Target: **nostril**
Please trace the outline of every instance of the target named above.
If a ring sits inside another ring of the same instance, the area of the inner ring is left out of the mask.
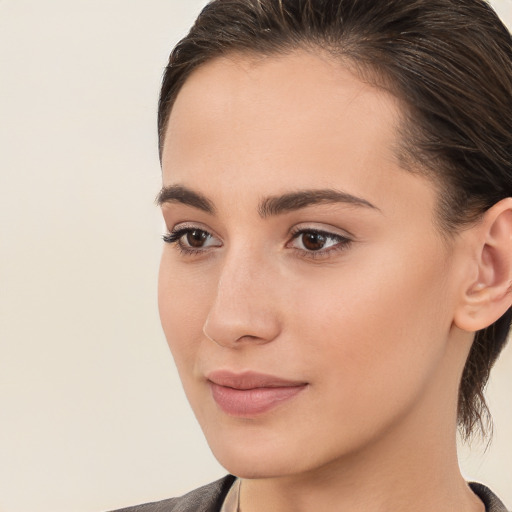
[[[203,326],[202,332],[206,339],[222,347],[230,347],[234,348],[246,344],[264,344],[276,338],[280,330],[276,320],[263,315],[262,318],[256,318],[252,315],[250,321],[244,321],[239,317],[236,319],[214,316],[210,315]]]
[[[217,291],[207,312],[202,329],[205,338],[221,346],[239,347],[245,343],[252,344],[262,344],[274,340],[280,331],[279,303],[274,300],[267,283],[258,279],[248,284],[246,272],[241,276],[242,269],[240,264],[235,270],[231,265],[231,272],[225,271],[219,280]]]

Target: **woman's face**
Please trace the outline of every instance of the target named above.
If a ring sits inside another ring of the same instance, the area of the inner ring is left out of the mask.
[[[305,472],[346,459],[350,455],[383,443],[400,430],[403,442],[413,430],[436,425],[440,401],[455,409],[458,378],[450,359],[457,288],[459,245],[442,239],[434,220],[436,194],[428,180],[400,168],[396,154],[400,105],[390,94],[363,83],[337,62],[301,51],[287,56],[254,58],[239,56],[214,60],[195,71],[180,91],[169,121],[163,153],[163,188],[160,198],[169,235],[163,251],[159,281],[159,305],[163,327],[189,400],[215,455],[228,470],[242,477],[273,476]]]

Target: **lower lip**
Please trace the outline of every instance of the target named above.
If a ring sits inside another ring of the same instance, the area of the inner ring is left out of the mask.
[[[213,398],[222,411],[231,416],[248,417],[264,413],[280,405],[294,397],[306,388],[306,384],[297,386],[279,387],[269,387],[255,388],[243,390],[218,385],[214,383],[210,382],[211,389]]]

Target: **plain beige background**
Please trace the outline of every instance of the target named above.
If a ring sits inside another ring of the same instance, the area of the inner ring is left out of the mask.
[[[156,280],[160,246],[161,222],[153,200],[159,188],[156,130],[156,104],[160,79],[170,48],[185,32],[205,1],[201,0],[0,0],[0,512],[96,512],[176,495],[225,474],[210,453],[185,401],[158,321],[156,299]],[[509,402],[512,388],[512,350],[509,346],[495,370],[488,394],[496,423],[494,442],[486,454],[475,444],[472,457],[465,449],[460,455],[466,477],[489,483],[512,507],[512,409]],[[495,4],[511,27],[512,9],[510,0],[495,0]]]

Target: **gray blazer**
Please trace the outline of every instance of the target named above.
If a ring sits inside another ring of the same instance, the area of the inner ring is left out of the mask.
[[[219,512],[225,497],[235,479],[234,476],[229,475],[222,479],[192,491],[181,497],[121,509],[113,512]],[[505,506],[488,488],[480,484],[475,483],[471,483],[470,487],[480,498],[486,507],[486,512],[507,512]]]

